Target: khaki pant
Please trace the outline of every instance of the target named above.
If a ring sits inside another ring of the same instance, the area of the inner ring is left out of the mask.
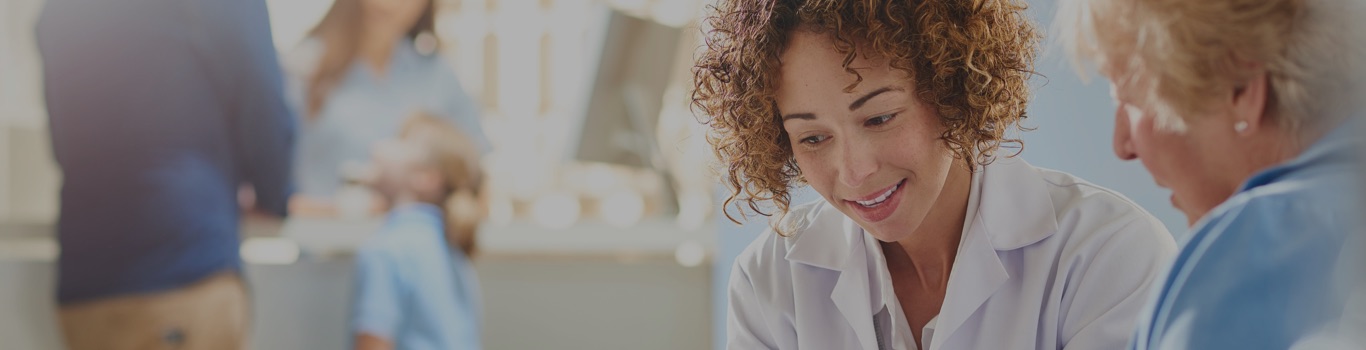
[[[60,306],[59,317],[67,345],[71,350],[216,349],[246,349],[250,322],[250,306],[244,284],[236,273],[220,273],[178,289],[150,294],[124,296]]]

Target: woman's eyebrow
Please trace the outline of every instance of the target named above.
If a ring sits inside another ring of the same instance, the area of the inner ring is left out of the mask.
[[[863,106],[867,101],[876,96],[886,92],[893,91],[904,91],[904,89],[899,87],[891,86],[887,86],[873,91],[856,100],[850,104],[849,109],[851,112]]]

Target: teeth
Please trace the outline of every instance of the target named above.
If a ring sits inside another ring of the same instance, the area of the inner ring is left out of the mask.
[[[871,207],[880,204],[890,197],[890,195],[898,189],[901,183],[899,183],[890,189],[882,194],[878,197],[872,200],[866,201],[856,201],[856,203],[866,207]]]

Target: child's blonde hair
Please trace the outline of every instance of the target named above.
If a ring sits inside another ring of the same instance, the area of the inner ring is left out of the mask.
[[[441,174],[446,193],[439,205],[443,208],[447,242],[453,247],[460,249],[468,256],[473,257],[477,249],[476,232],[487,211],[483,189],[485,176],[479,162],[480,154],[477,146],[469,136],[445,120],[426,113],[418,113],[409,118],[402,127],[400,134],[402,140],[414,142],[425,150],[428,164],[436,168]]]

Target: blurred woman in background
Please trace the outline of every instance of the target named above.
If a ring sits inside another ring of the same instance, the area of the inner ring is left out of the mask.
[[[438,52],[439,41],[434,33],[435,5],[434,0],[336,0],[326,15],[305,40],[284,58],[291,99],[302,119],[298,153],[295,163],[298,193],[306,199],[292,203],[292,209],[326,207],[343,183],[342,170],[346,164],[365,162],[373,143],[395,135],[403,118],[418,112],[430,113],[451,122],[467,132],[481,150],[488,148],[479,119],[479,108],[464,91],[452,70]]]
[[[1058,19],[1063,41],[1077,59],[1094,61],[1111,86],[1118,107],[1115,113],[1114,148],[1119,159],[1140,160],[1159,185],[1173,189],[1172,204],[1185,213],[1192,227],[1183,237],[1183,250],[1150,299],[1139,323],[1136,349],[1284,349],[1306,345],[1305,341],[1332,330],[1342,316],[1353,280],[1361,278],[1360,253],[1347,242],[1361,239],[1363,209],[1361,119],[1366,113],[1362,98],[1366,55],[1366,29],[1361,24],[1362,10],[1359,0],[1075,0],[1063,2]],[[1341,344],[1344,348],[1361,349],[1365,344]],[[1342,336],[1360,336],[1357,328]]]

